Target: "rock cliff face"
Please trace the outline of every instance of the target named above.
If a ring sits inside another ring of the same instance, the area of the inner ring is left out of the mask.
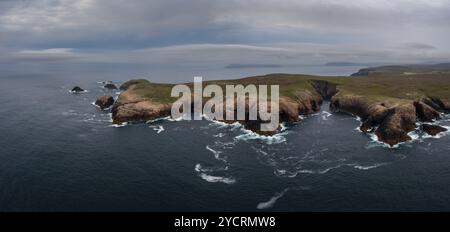
[[[154,99],[146,98],[142,97],[134,91],[135,84],[127,84],[120,87],[126,90],[121,93],[118,99],[115,103],[112,109],[113,124],[120,124],[126,122],[139,122],[151,120],[162,117],[171,116],[171,111],[172,103],[161,103]],[[294,97],[290,98],[284,97],[280,97],[279,106],[279,110],[280,122],[296,122],[300,120],[300,115],[305,115],[314,113],[320,110],[320,106],[322,103],[322,97],[318,94],[306,90],[296,92]],[[245,128],[262,135],[272,135],[278,132],[276,131],[261,131],[260,128],[261,123],[265,123],[266,121],[260,119],[256,120],[247,120],[249,108],[254,106],[248,106],[248,103],[245,107],[247,112],[245,120],[221,120],[228,123],[240,122]],[[235,104],[234,108],[235,112],[233,113],[236,119],[236,112],[237,108]],[[227,109],[224,105],[224,119]],[[268,101],[269,110],[270,112],[270,104]],[[204,99],[203,104],[207,101]]]
[[[419,101],[399,103],[381,102],[370,103],[362,97],[354,96],[341,96],[337,95],[332,98],[330,107],[333,111],[349,113],[360,117],[362,122],[360,129],[364,132],[375,132],[379,140],[384,142],[392,146],[405,141],[412,140],[408,133],[416,129],[416,121],[430,122],[440,117],[440,112],[448,110],[442,100],[429,98],[423,98]]]
[[[133,87],[129,87],[127,91],[121,93],[118,99],[114,105],[112,109],[112,116],[114,124],[120,124],[126,122],[139,122],[151,120],[163,117],[169,116],[171,112],[171,104],[165,104],[159,103],[151,99],[144,98],[132,91]]]
[[[311,83],[315,90],[326,100],[330,100],[333,96],[337,94],[338,90],[337,89],[337,85],[329,82],[328,81],[318,80],[312,80]]]
[[[434,136],[442,132],[448,131],[447,130],[447,129],[437,125],[423,124],[422,125],[422,130],[428,134]]]
[[[416,100],[382,96],[372,97],[362,91],[353,91],[347,87],[344,92],[340,90],[333,80],[327,81],[314,79],[314,77],[308,77],[307,81],[301,83],[300,88],[288,86],[289,92],[280,95],[279,106],[280,122],[292,123],[301,120],[299,116],[318,112],[323,101],[330,99],[330,109],[335,112],[341,112],[350,114],[360,117],[362,122],[360,128],[365,133],[375,133],[379,140],[392,146],[412,139],[407,133],[416,130],[416,122],[431,122],[439,118],[442,113],[450,111],[450,99],[426,96]],[[167,92],[161,93],[159,87],[145,80],[133,80],[123,84],[120,88],[122,92],[112,108],[113,123],[118,124],[133,121],[139,122],[151,120],[171,115],[172,99],[160,100],[168,96]],[[260,125],[266,121],[260,119],[256,120],[248,120],[248,110],[254,106],[245,105],[247,113],[245,120],[238,121],[246,128],[262,135],[273,135],[278,131],[260,131]],[[423,125],[422,129],[428,133],[432,134],[443,129]],[[361,79],[364,83],[363,87],[371,87],[367,81]],[[154,94],[141,94],[137,89],[146,91]],[[283,83],[290,80],[281,78],[277,81]],[[228,123],[236,122],[238,120],[222,120]],[[228,109],[224,105],[224,114]],[[379,89],[379,83],[374,87]],[[165,86],[170,91],[171,86]],[[203,103],[207,102],[204,98]]]

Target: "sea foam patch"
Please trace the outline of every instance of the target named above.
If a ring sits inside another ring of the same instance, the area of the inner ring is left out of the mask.
[[[150,126],[150,128],[152,128],[155,132],[156,130],[157,135],[158,134],[164,131],[165,130],[163,126],[161,125],[157,125],[159,126]]]
[[[218,183],[233,184],[237,181],[233,178],[231,177],[227,177],[217,176],[208,174],[206,173],[218,171],[218,169],[212,168],[204,168],[200,165],[202,164],[196,164],[194,169],[202,179],[208,182],[213,183]]]
[[[257,204],[256,208],[262,210],[260,209],[265,209],[272,208],[279,199],[283,197],[285,193],[290,189],[288,188],[287,188],[283,190],[283,191],[275,193],[269,200],[265,202],[261,202]]]
[[[270,145],[271,144],[277,144],[281,143],[286,142],[285,134],[286,135],[288,135],[287,131],[282,132],[271,136],[260,135],[252,131],[247,129],[241,128],[242,134],[235,137],[236,140],[241,140],[245,141],[252,140],[258,140]]]

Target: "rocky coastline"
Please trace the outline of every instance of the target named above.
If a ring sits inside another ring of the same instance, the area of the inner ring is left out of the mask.
[[[418,123],[430,123],[440,118],[442,114],[450,112],[450,100],[427,96],[423,96],[414,100],[388,100],[375,101],[365,96],[346,93],[340,91],[340,85],[328,80],[316,79],[307,79],[307,86],[294,91],[288,96],[281,95],[279,103],[280,122],[294,123],[300,121],[302,116],[318,112],[323,101],[326,100],[330,101],[330,109],[334,112],[340,112],[354,115],[361,119],[361,131],[365,133],[375,133],[378,140],[392,146],[412,139],[409,133],[419,128],[431,135],[447,130],[436,125],[418,127]],[[112,107],[111,111],[114,125],[129,122],[146,122],[171,115],[172,102],[162,100],[154,96],[147,96],[140,90],[148,88],[155,88],[153,83],[143,80],[132,80],[120,85],[122,92]],[[276,134],[278,131],[268,132],[259,131],[259,126],[264,121],[259,120],[223,121],[227,123],[239,122],[246,128],[259,134],[268,136]],[[170,89],[170,85],[162,87]]]

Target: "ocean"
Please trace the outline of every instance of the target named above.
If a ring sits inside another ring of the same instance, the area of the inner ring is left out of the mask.
[[[148,124],[132,124],[121,127],[111,126],[111,114],[92,105],[98,96],[109,94],[117,97],[119,92],[103,89],[101,82],[110,80],[119,85],[126,80],[138,77],[161,82],[173,82],[192,81],[192,75],[204,76],[204,79],[236,78],[256,74],[286,71],[287,70],[267,68],[256,70],[234,69],[220,72],[195,70],[182,76],[180,71],[158,71],[153,74],[134,72],[85,72],[77,74],[62,71],[30,74],[10,73],[0,75],[0,211],[446,211],[450,210],[450,136],[444,133],[434,138],[417,132],[412,133],[414,140],[390,149],[357,129],[360,123],[355,116],[331,112],[325,101],[320,112],[307,116],[299,123],[285,125],[283,132],[273,138],[261,137],[242,129],[239,125],[229,125],[208,121],[175,121],[164,119]],[[292,70],[287,71],[330,75],[347,75],[359,69],[352,67],[321,67],[322,71]],[[86,89],[86,93],[72,94],[68,91],[76,85]],[[450,117],[446,116],[436,123],[450,127]]]

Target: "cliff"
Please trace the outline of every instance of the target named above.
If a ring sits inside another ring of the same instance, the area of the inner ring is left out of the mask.
[[[360,117],[362,121],[361,130],[366,133],[373,132],[377,135],[378,139],[392,146],[411,139],[408,133],[416,129],[416,122],[431,122],[450,110],[450,75],[439,74],[407,75],[380,75],[375,78],[367,77],[350,78],[346,77],[326,77],[302,75],[280,74],[273,74],[234,80],[225,80],[204,82],[204,84],[216,84],[222,87],[227,84],[240,84],[271,85],[275,84],[280,86],[280,121],[285,122],[296,122],[300,120],[300,116],[314,113],[320,110],[320,106],[324,100],[330,100],[331,111],[348,113]],[[145,80],[132,80],[123,84],[120,88],[122,92],[112,108],[113,122],[117,124],[132,121],[146,121],[162,117],[169,116],[172,104],[177,98],[170,98],[170,92],[173,85],[165,84],[151,83]],[[239,121],[246,128],[264,135],[272,135],[277,131],[263,132],[259,130],[259,126],[263,121],[259,119],[252,121],[247,119]],[[247,105],[247,110],[251,107]],[[231,123],[236,121],[226,121]],[[188,84],[192,87],[192,83]]]

